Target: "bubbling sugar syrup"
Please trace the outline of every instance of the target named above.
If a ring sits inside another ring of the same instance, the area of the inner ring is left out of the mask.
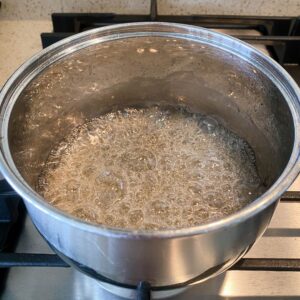
[[[38,190],[43,197],[58,209],[89,222],[117,228],[154,230],[184,228],[206,223],[236,212],[263,193],[264,189],[255,165],[255,155],[247,142],[224,127],[211,117],[179,110],[153,108],[135,109],[131,108],[106,114],[94,119],[75,129],[51,153],[39,179]]]

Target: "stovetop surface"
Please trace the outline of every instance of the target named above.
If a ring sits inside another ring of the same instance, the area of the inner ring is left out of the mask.
[[[18,300],[37,299],[50,300],[83,299],[94,300],[98,299],[113,300],[125,299],[108,291],[101,286],[99,282],[71,268],[41,267],[17,267],[9,269],[3,292],[0,296],[2,300]],[[194,284],[174,293],[170,298],[175,300],[192,299],[240,299],[244,300],[257,299],[300,299],[300,272],[286,271],[235,271],[231,270],[219,276],[200,284]],[[270,225],[262,238],[257,242],[246,256],[246,258],[265,258],[300,259],[300,197],[292,201],[286,201],[280,202]],[[15,251],[19,253],[54,253],[39,234],[27,215]],[[286,65],[285,67],[300,86],[300,65]],[[127,294],[134,298],[135,291],[125,290]],[[160,294],[151,295],[155,298],[169,296]],[[250,34],[254,36],[253,31],[249,32],[243,31],[242,36]],[[266,51],[265,46],[260,46],[260,50]]]

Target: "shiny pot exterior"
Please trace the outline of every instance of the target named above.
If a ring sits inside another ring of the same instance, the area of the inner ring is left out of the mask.
[[[107,27],[86,32],[64,40],[44,50],[19,68],[4,86],[0,96],[1,120],[0,124],[1,140],[0,165],[3,175],[17,192],[23,197],[29,213],[38,230],[62,258],[93,277],[132,286],[143,280],[157,287],[173,286],[197,280],[204,280],[225,270],[246,253],[268,225],[281,195],[292,183],[299,172],[299,89],[287,73],[272,60],[250,46],[230,37],[197,27],[165,23],[135,23]],[[192,112],[200,112],[212,115],[225,125],[247,140],[255,152],[258,171],[268,189],[264,194],[240,211],[223,219],[191,228],[157,231],[138,231],[122,230],[89,224],[64,213],[51,206],[35,191],[37,180],[51,149],[76,126],[109,111],[129,106],[148,106],[155,105],[183,107]]]
[[[234,224],[229,227],[222,227],[209,233],[195,234],[178,237],[149,236],[145,237],[137,234],[115,236],[107,234],[100,234],[96,231],[92,232],[71,226],[67,223],[49,216],[48,212],[42,212],[33,206],[27,205],[31,218],[38,229],[54,249],[65,261],[94,278],[105,281],[109,279],[118,284],[136,285],[140,280],[150,282],[152,286],[167,287],[171,288],[175,285],[202,281],[218,274],[227,269],[246,253],[259,236],[264,232],[272,217],[276,204],[276,202],[259,213],[241,223]]]

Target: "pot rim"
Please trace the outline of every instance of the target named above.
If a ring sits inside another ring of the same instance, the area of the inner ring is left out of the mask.
[[[275,61],[250,45],[230,36],[200,27],[175,23],[155,22],[140,22],[108,26],[83,32],[62,40],[41,51],[28,60],[16,70],[3,87],[0,94],[0,111],[1,119],[0,130],[1,134],[0,139],[0,171],[11,186],[23,199],[45,213],[49,213],[60,222],[68,222],[71,226],[78,227],[92,233],[123,238],[141,239],[160,238],[171,238],[202,234],[217,230],[223,227],[231,227],[243,221],[260,212],[273,203],[284,193],[293,182],[299,173],[300,169],[299,159],[300,155],[300,90],[298,86],[288,73]],[[285,98],[293,118],[294,130],[294,140],[293,149],[289,160],[283,172],[273,185],[263,194],[251,203],[240,210],[224,218],[209,223],[191,227],[178,229],[154,230],[136,230],[118,229],[86,222],[61,211],[50,205],[36,192],[27,184],[16,168],[10,153],[8,143],[8,125],[10,114],[14,104],[18,97],[16,90],[22,91],[32,78],[25,83],[25,79],[29,77],[33,71],[40,72],[41,68],[39,61],[45,57],[49,64],[53,63],[53,54],[61,53],[65,55],[83,48],[78,46],[87,47],[95,43],[122,38],[148,36],[172,36],[209,44],[240,57],[262,71],[265,75],[269,76]],[[22,79],[33,63],[37,63],[35,68]],[[158,31],[142,31],[146,27],[156,29]],[[117,29],[123,33],[114,33]],[[19,80],[19,87],[14,87]],[[184,33],[177,33],[184,30]],[[169,28],[169,31],[163,30]]]

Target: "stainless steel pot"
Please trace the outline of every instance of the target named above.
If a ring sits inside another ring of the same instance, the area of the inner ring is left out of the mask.
[[[107,279],[126,285],[135,285],[143,279],[156,287],[171,286],[198,280],[204,280],[225,270],[237,261],[253,244],[268,226],[279,198],[295,179],[299,171],[299,150],[300,96],[298,87],[286,72],[272,60],[248,45],[231,37],[200,28],[176,24],[160,23],[135,23],[107,27],[86,32],[64,40],[44,50],[20,67],[8,81],[1,92],[1,153],[0,157],[1,171],[10,184],[24,199],[31,218],[42,235],[61,256],[76,267],[96,278]],[[73,128],[89,119],[116,108],[127,106],[146,106],[151,104],[182,106],[194,112],[200,112],[213,115],[250,143],[255,152],[259,172],[269,189],[264,194],[242,210],[221,220],[208,224],[186,229],[159,231],[137,231],[119,230],[89,224],[59,211],[45,202],[35,191],[37,179],[50,150]]]

